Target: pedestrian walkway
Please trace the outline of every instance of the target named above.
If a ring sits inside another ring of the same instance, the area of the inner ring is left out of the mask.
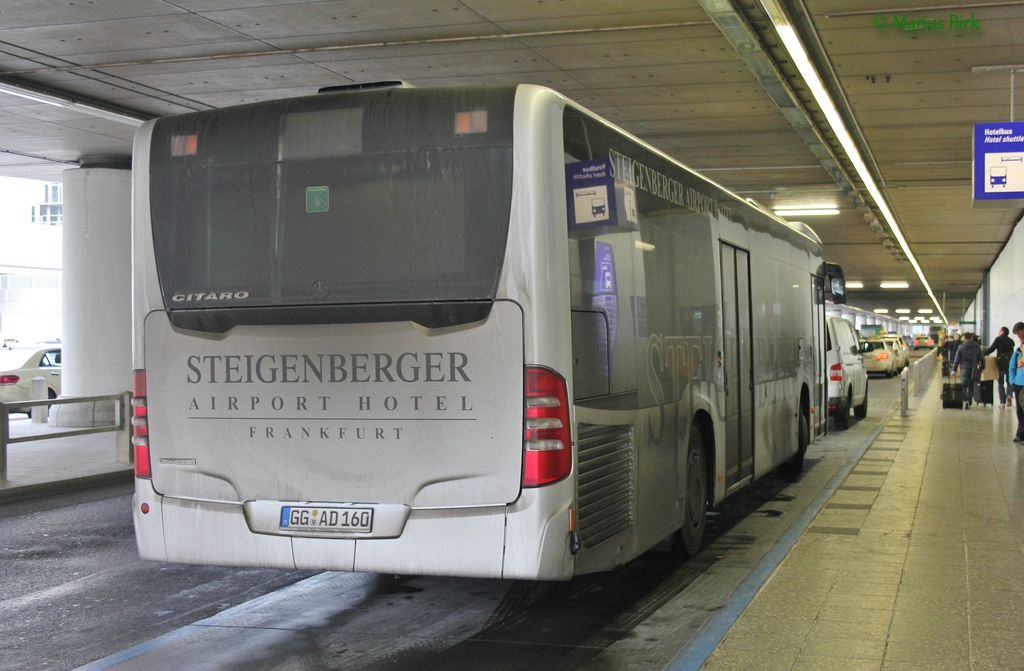
[[[1014,410],[975,405],[971,410],[942,410],[940,396],[942,386],[936,377],[923,397],[912,398],[909,418],[895,413],[804,534],[705,663],[702,671],[815,671],[1006,671],[1024,669],[1024,447],[1011,442],[1017,425]]]
[[[7,465],[8,481],[0,485],[0,504],[37,497],[77,491],[107,484],[132,481],[133,465],[116,460],[116,433],[108,432],[74,437],[50,438],[7,446]],[[28,418],[15,415],[9,423],[11,438],[29,435],[48,435],[67,430],[47,424],[33,424]]]

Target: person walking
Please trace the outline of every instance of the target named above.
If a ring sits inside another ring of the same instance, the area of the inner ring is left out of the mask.
[[[1018,443],[1024,442],[1024,410],[1021,406],[1020,392],[1024,387],[1024,356],[1022,356],[1022,346],[1024,346],[1024,322],[1017,322],[1013,328],[1013,333],[1019,340],[1021,345],[1016,348],[1013,352],[1008,366],[1010,389],[1016,400],[1016,413],[1018,424],[1013,442]]]
[[[960,344],[960,334],[956,334],[955,338],[948,335],[943,346],[944,350],[943,354],[946,361],[952,365],[952,361]]]
[[[946,335],[941,345],[942,369],[942,377],[947,377],[951,375],[952,360],[954,356],[956,348],[952,336]]]
[[[1012,405],[1012,396],[1007,396],[1009,365],[1010,359],[1015,347],[1013,340],[1009,336],[1009,330],[1005,326],[1000,328],[1000,332],[989,347],[984,350],[983,355],[987,355],[996,352],[996,362],[998,369],[998,390],[1001,410],[1008,404]]]
[[[979,365],[983,363],[983,358],[980,344],[975,340],[973,334],[965,334],[962,343],[957,350],[954,358],[952,371],[955,375],[959,369],[963,389],[964,409],[969,409],[973,401],[973,391],[974,381],[978,375]]]

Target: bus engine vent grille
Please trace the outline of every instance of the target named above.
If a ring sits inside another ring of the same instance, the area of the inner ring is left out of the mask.
[[[630,527],[633,523],[633,500],[634,492],[633,475],[635,456],[634,429],[632,425],[596,425],[580,423],[578,429],[578,460],[579,472],[578,505],[579,532],[582,545],[588,548],[593,547]]]

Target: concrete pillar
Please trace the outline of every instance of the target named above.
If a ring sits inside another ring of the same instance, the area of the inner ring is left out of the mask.
[[[131,289],[130,268],[131,170],[91,166],[64,171],[62,389],[61,398],[117,394],[131,389]],[[50,420],[55,426],[75,427],[103,426],[115,423],[115,401],[52,406]]]

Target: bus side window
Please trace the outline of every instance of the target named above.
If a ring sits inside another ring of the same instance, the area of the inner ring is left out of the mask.
[[[633,234],[625,231],[591,237],[569,239],[570,295],[572,316],[574,370],[587,378],[582,388],[587,390],[606,389],[602,394],[612,394],[636,390],[636,351],[633,321]],[[574,381],[577,398],[583,398],[580,388]],[[586,371],[582,371],[584,361],[593,362]],[[588,370],[599,365],[599,370]],[[595,317],[585,315],[599,315],[600,321]]]
[[[603,344],[608,342],[608,324],[606,315],[602,312],[578,310],[574,309],[571,313],[574,394],[576,398],[585,398],[608,395],[610,391],[608,349]]]

